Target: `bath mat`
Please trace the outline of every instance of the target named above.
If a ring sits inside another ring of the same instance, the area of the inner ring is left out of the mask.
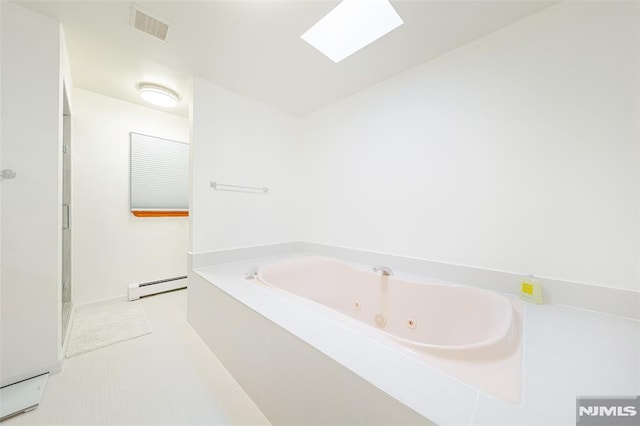
[[[68,358],[144,335],[151,333],[152,328],[146,317],[143,305],[138,302],[128,302],[127,304],[107,307],[91,312],[80,312],[74,317],[66,350],[66,357]]]

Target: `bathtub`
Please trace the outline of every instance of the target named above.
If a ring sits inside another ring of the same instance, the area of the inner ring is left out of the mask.
[[[350,325],[355,320],[371,331],[363,334],[412,356],[430,367],[434,367],[487,394],[510,403],[519,403],[521,399],[522,377],[522,323],[524,308],[520,300],[480,288],[414,281],[372,272],[371,268],[355,267],[338,260],[316,256],[302,256],[266,264],[252,270],[248,277],[257,284],[301,304],[318,306],[317,312],[327,309],[345,319],[338,321],[355,330],[359,327]]]
[[[255,278],[258,283],[277,288],[324,305],[370,326],[410,347],[443,351],[467,351],[485,349],[498,346],[510,337],[514,322],[514,310],[512,304],[506,297],[484,289],[440,284],[429,284],[414,282],[382,274],[357,269],[343,262],[323,257],[307,256],[278,262],[262,267]]]
[[[346,262],[296,251],[264,257],[251,257],[192,269],[189,278],[188,320],[191,325],[260,408],[274,424],[304,424],[308,414],[320,424],[354,424],[353,416],[388,425],[404,417],[409,424],[422,424],[425,418],[438,423],[467,424],[471,422],[479,399],[509,404],[520,402],[522,393],[522,344],[524,307],[519,299],[472,287],[448,285],[398,271],[393,277],[371,272],[371,265]]]

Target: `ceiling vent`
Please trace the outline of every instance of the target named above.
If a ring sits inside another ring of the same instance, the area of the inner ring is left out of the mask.
[[[169,27],[168,23],[162,21],[137,5],[132,3],[131,6],[131,10],[130,25],[139,30],[160,40],[165,41]]]

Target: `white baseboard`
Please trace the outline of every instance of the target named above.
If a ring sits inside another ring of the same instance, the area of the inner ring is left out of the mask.
[[[100,307],[118,303],[124,302],[128,301],[126,296],[119,296],[114,298],[104,299],[100,300],[76,305],[74,305],[74,311],[73,313],[77,312],[81,312],[90,309],[98,308]]]

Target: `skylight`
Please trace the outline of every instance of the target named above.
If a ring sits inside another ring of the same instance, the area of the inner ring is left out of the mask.
[[[344,0],[300,37],[332,60],[337,63],[403,24],[402,20],[388,0]]]

